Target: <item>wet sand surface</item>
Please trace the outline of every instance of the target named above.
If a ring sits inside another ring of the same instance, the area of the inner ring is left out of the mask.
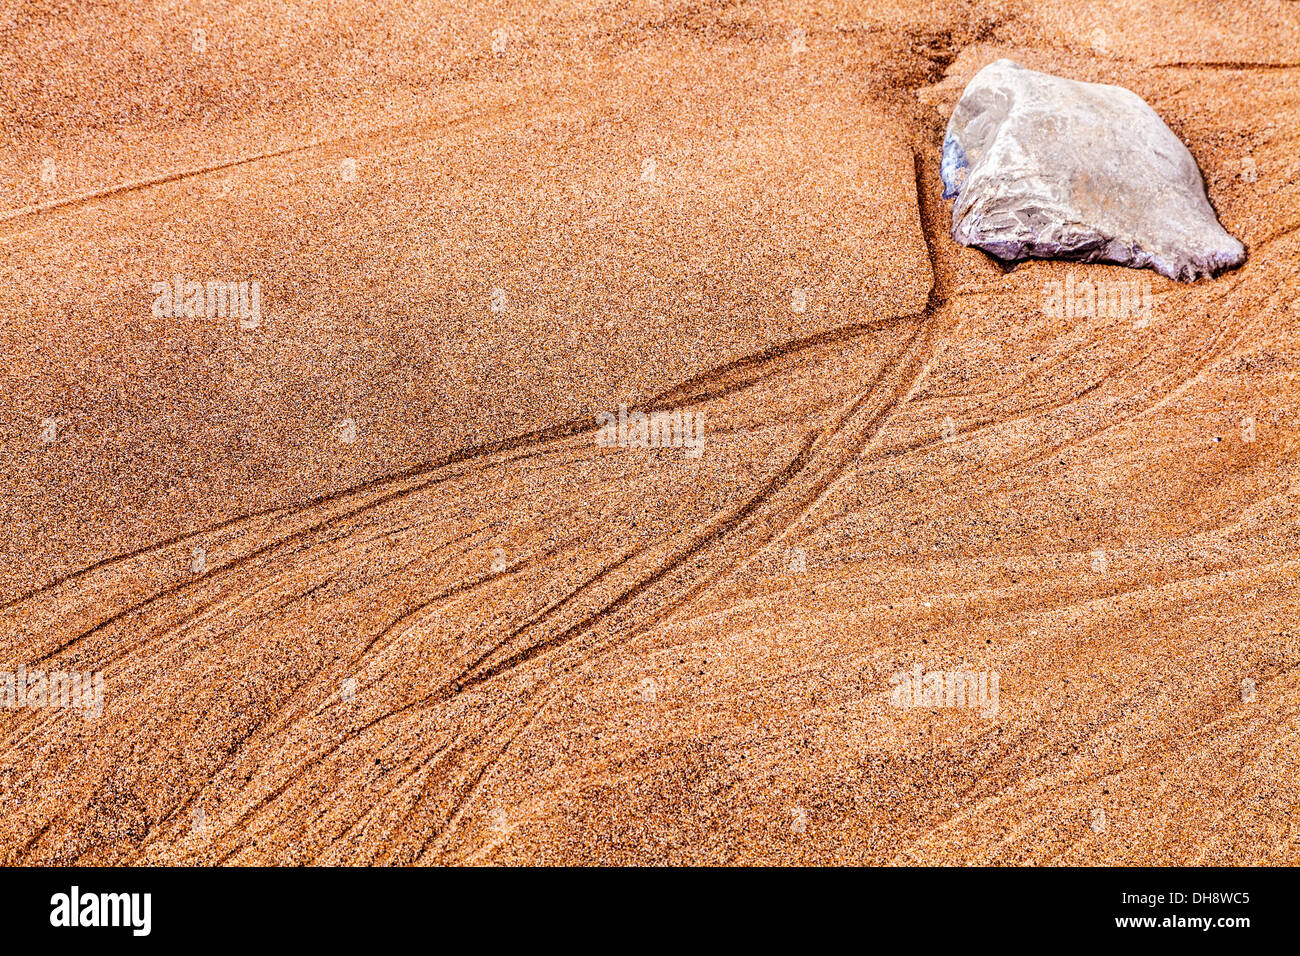
[[[110,4],[70,11],[9,4],[0,14],[0,343],[1,420],[0,671],[103,672],[102,713],[42,705],[0,709],[0,860],[9,863],[868,863],[1295,864],[1300,858],[1300,470],[1300,305],[1300,8],[1285,2],[1145,4],[657,3]],[[966,80],[1003,55],[1035,69],[1132,88],[1189,144],[1221,221],[1249,250],[1243,268],[1194,285],[1111,266],[1032,261],[1010,269],[952,242],[937,169],[944,126]],[[261,319],[155,314],[155,282],[259,281]],[[695,414],[703,448],[608,446],[596,416],[621,409]],[[896,706],[900,673],[997,674],[996,706]],[[1064,282],[1147,283],[1149,315],[1053,314],[1046,290]]]

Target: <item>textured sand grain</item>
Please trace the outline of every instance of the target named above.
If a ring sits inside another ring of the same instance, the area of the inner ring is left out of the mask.
[[[0,669],[102,670],[108,688],[98,721],[57,708],[0,710],[0,859],[12,863],[1296,863],[1300,700],[1298,262],[1300,258],[1300,14],[1292,3],[1081,3],[1061,12],[1030,3],[626,3],[622,4],[109,4],[70,12],[27,6],[0,15],[0,343],[1,422]],[[1189,143],[1224,227],[1248,245],[1243,269],[1190,286],[1115,267],[1033,261],[1010,270],[951,242],[937,169],[943,125],[967,78],[1000,55],[1059,74],[1133,88]],[[262,282],[264,322],[154,317],[152,283],[173,276]],[[704,415],[705,453],[598,447],[595,414],[623,405]],[[999,673],[999,713],[889,706],[890,676],[913,667]],[[1046,283],[1074,277],[1152,283],[1152,322],[1045,314]]]

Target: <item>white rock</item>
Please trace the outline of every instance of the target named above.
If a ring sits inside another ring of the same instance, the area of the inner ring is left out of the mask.
[[[982,249],[1001,259],[1046,258],[1109,262],[1151,268],[1168,277],[1188,281],[1243,263],[1245,248],[1222,228],[1208,202],[1199,169],[1185,146],[1139,96],[1118,86],[1074,81],[1031,70],[1004,58],[982,69],[968,84],[949,121],[941,164],[946,198],[954,198],[952,236],[957,242]]]

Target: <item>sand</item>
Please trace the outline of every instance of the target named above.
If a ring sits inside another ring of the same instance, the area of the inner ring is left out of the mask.
[[[0,672],[102,673],[102,709],[31,705],[0,710],[0,862],[29,864],[890,864],[1295,864],[1300,858],[1300,599],[1297,595],[1300,278],[1300,11],[1291,3],[865,3],[253,3],[120,4],[0,12],[0,383],[7,400],[0,421]],[[1190,147],[1223,225],[1249,249],[1243,268],[1194,285],[1115,267],[1032,261],[1011,269],[952,242],[938,174],[943,128],[966,79],[1004,55],[1035,69],[1134,89]],[[156,314],[154,284],[182,280],[259,282],[257,319]],[[596,415],[621,409],[692,414],[701,449],[601,443]],[[1139,317],[1047,308],[1052,283],[1145,283],[1150,309]],[[898,701],[899,674],[997,675],[996,707]]]

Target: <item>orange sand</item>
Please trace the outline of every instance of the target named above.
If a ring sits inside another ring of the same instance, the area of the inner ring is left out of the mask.
[[[0,670],[102,671],[106,690],[98,720],[60,707],[0,709],[0,861],[11,863],[1298,863],[1300,600],[1297,595],[1300,278],[1300,8],[1280,0],[1236,4],[839,2],[285,3],[253,1],[0,10],[0,385],[7,400],[1,421]],[[1191,286],[1116,267],[1034,262],[1009,270],[951,241],[937,171],[944,124],[968,77],[1001,55],[1039,69],[1136,90],[1189,145],[1225,227],[1248,245],[1244,268]],[[262,321],[154,316],[153,284],[173,277],[261,282]],[[703,414],[704,452],[599,446],[595,415],[620,406]],[[891,676],[914,668],[999,674],[998,710],[891,706]],[[1045,313],[1048,282],[1077,279],[1150,282],[1151,321]]]

